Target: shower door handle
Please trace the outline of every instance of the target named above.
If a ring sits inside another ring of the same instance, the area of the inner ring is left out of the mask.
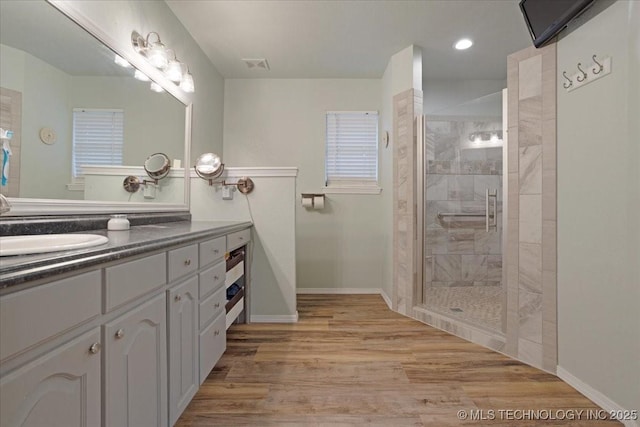
[[[491,228],[497,231],[497,189],[495,189],[491,192],[487,187],[485,195],[485,224],[486,232],[489,232]],[[489,208],[492,207],[492,209]]]

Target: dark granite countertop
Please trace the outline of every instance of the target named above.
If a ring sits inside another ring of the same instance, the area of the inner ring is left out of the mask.
[[[9,256],[0,258],[0,294],[10,293],[27,287],[29,282],[61,274],[152,251],[209,237],[214,237],[245,229],[252,226],[251,222],[245,221],[181,221],[157,224],[133,226],[127,231],[108,231],[104,229],[81,232],[107,236],[110,240],[106,244],[77,250],[63,251],[42,254]]]

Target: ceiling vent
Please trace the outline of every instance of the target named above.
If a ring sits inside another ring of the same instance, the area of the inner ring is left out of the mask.
[[[265,58],[251,59],[244,58],[246,59],[242,59],[246,64],[249,69],[257,69],[270,70],[270,68],[268,62]]]

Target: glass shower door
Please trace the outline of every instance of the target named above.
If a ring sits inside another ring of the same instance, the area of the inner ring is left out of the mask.
[[[423,191],[422,215],[423,219],[423,262],[421,295],[423,306],[427,309],[484,329],[502,331],[503,309],[506,294],[502,278],[502,206],[503,136],[501,116],[463,114],[467,104],[459,107],[460,114],[426,116],[422,130],[424,134],[422,187]]]

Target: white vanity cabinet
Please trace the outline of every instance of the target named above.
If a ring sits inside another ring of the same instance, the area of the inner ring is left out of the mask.
[[[194,276],[167,291],[167,307],[169,331],[168,336],[169,390],[169,416],[170,426],[175,423],[197,391],[199,386],[199,322],[198,277]]]
[[[105,403],[105,426],[140,427],[154,427],[167,425],[166,307],[164,294],[160,294],[149,301],[104,325],[105,377],[104,397]]]
[[[100,392],[101,382],[101,349],[99,327],[94,329],[74,339],[51,352],[17,369],[0,380],[0,426],[5,427],[14,426],[37,427],[47,426],[56,427],[100,426],[101,410]]]
[[[0,427],[37,426],[165,427],[174,425],[226,348],[226,324],[230,315],[225,311],[226,295],[225,279],[227,275],[225,256],[229,246],[247,245],[250,240],[249,229],[234,233],[231,241],[225,235],[173,246],[83,269],[74,275],[53,277],[51,281],[0,296]]]

